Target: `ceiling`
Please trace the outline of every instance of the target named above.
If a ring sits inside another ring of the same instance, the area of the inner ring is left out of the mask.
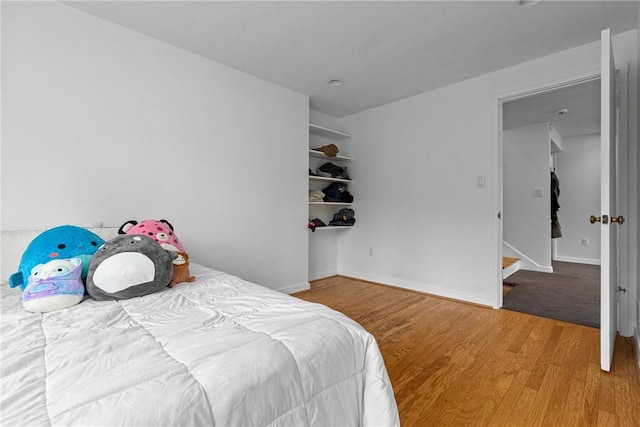
[[[503,129],[508,129],[536,123],[547,122],[551,123],[562,137],[568,137],[600,133],[600,79],[595,79],[587,82],[516,100],[503,104]],[[565,114],[557,114],[561,110],[566,110]]]
[[[336,117],[348,115],[546,55],[598,40],[602,29],[611,28],[614,35],[637,27],[639,1],[543,1],[523,8],[513,0],[500,1],[139,1],[69,1],[65,4],[271,82],[309,96],[311,109]],[[327,83],[333,79],[341,79],[345,84],[335,88]]]

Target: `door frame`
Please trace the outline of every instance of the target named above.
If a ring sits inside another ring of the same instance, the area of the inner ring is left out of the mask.
[[[503,305],[502,255],[503,229],[503,220],[502,216],[504,211],[503,196],[503,104],[513,101],[557,90],[600,79],[602,74],[599,69],[578,75],[565,78],[558,81],[543,83],[527,88],[520,89],[508,92],[497,97],[496,101],[497,111],[497,127],[496,131],[497,137],[497,177],[496,182],[497,186],[496,195],[496,218],[498,222],[497,229],[497,240],[496,244],[497,252],[497,261],[496,265],[497,277],[494,307],[500,309]]]
[[[601,75],[600,69],[598,69],[551,82],[543,83],[529,87],[515,90],[502,94],[496,98],[497,122],[496,134],[497,138],[496,156],[497,160],[495,212],[497,221],[496,264],[497,279],[494,297],[493,308],[501,308],[503,304],[502,257],[503,225],[502,217],[503,207],[503,104],[512,101],[599,79]],[[618,309],[617,330],[623,336],[631,336],[634,332],[634,328],[629,322],[632,315],[629,304],[635,304],[635,290],[629,288],[629,269],[635,268],[635,263],[629,259],[629,248],[627,243],[630,238],[630,227],[619,235],[618,244],[618,283],[629,291],[618,297],[620,303]],[[619,77],[619,83],[617,89],[620,95],[620,100],[618,110],[617,157],[621,159],[621,152],[626,154],[622,157],[627,158],[629,148],[628,141],[629,133],[628,108],[627,104],[629,97],[629,64],[616,70]],[[617,170],[617,191],[624,194],[623,198],[618,197],[618,210],[620,214],[632,216],[628,204],[631,200],[625,200],[628,195],[629,187],[629,163],[619,163]],[[631,163],[631,158],[626,160]],[[640,312],[635,315],[640,316]]]

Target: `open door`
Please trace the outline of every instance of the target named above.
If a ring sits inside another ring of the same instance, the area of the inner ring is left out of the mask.
[[[602,30],[601,41],[601,209],[600,216],[591,216],[591,223],[599,222],[601,230],[601,320],[600,324],[601,338],[601,370],[610,371],[613,356],[617,327],[617,303],[616,299],[617,281],[617,227],[625,221],[622,216],[616,217],[616,158],[616,88],[615,67],[612,48],[610,30]]]

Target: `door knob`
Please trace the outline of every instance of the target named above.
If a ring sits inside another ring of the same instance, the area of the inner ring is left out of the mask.
[[[603,215],[602,220],[600,216],[596,217],[595,215],[591,215],[590,218],[590,223],[593,224],[596,222],[601,222],[604,224],[608,224],[609,220],[608,216],[607,215]],[[623,224],[625,220],[623,216],[621,215],[617,217],[611,217],[610,219],[612,223],[617,223],[621,226]]]
[[[617,223],[620,225],[622,225],[623,224],[625,220],[623,216],[621,215],[617,217],[611,217],[611,222],[616,223]]]

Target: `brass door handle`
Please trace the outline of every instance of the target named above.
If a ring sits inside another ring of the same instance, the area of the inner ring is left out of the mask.
[[[608,224],[609,220],[609,218],[605,215],[604,215],[602,220],[599,216],[597,217],[591,214],[590,219],[590,223],[593,224],[596,222],[601,222],[604,224]],[[610,219],[612,223],[617,223],[621,226],[625,221],[624,217],[621,215],[617,217],[611,217]]]
[[[617,217],[611,217],[611,222],[616,223],[617,223],[620,225],[622,225],[623,224],[625,220],[623,216],[621,215]]]

